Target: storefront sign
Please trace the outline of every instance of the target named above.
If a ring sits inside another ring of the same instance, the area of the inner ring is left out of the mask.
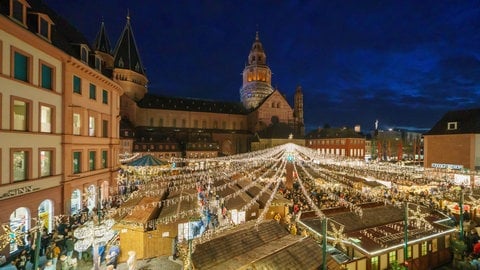
[[[30,185],[28,186],[27,186],[11,189],[1,195],[0,194],[0,199],[3,199],[25,194],[34,192],[40,189],[39,187],[35,187],[31,185]]]
[[[436,163],[432,163],[431,167],[433,168],[448,169],[460,170],[463,169],[463,165],[449,164]]]

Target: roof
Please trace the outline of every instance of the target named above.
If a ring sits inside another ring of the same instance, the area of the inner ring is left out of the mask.
[[[195,269],[237,269],[241,268],[246,269],[317,269],[321,266],[322,260],[322,251],[320,246],[312,239],[292,235],[280,224],[272,220],[258,224],[256,227],[254,222],[247,223],[240,226],[235,229],[204,243],[198,244],[192,254],[192,259]]]
[[[475,134],[480,133],[480,107],[475,109],[457,110],[448,112],[428,131],[423,135],[438,135],[461,134]],[[456,128],[449,127],[449,123],[456,123]]]
[[[379,250],[391,247],[402,243],[404,235],[404,229],[403,225],[404,215],[404,209],[390,205],[379,205],[371,207],[362,207],[363,215],[362,217],[345,209],[345,211],[339,211],[330,214],[328,211],[323,211],[329,220],[335,221],[328,223],[327,231],[332,231],[339,230],[340,226],[343,226],[343,232],[345,235],[345,239],[359,239],[357,245],[361,246],[364,251],[371,252],[376,252]],[[450,232],[454,229],[443,225],[439,221],[449,218],[441,213],[421,206],[418,211],[425,216],[424,218],[432,227],[421,226],[415,225],[413,219],[408,219],[410,220],[408,228],[409,234],[409,242],[423,237],[439,235]],[[303,218],[303,213],[300,221],[320,234],[321,231],[321,220],[316,217]],[[415,204],[409,204],[410,211],[417,209]],[[332,224],[337,224],[334,229]]]
[[[130,16],[127,16],[127,22],[125,26],[114,50],[114,68],[127,69],[145,75],[145,72],[135,40],[133,32],[131,27],[130,20]]]
[[[215,101],[211,100],[177,97],[163,96],[151,94],[147,94],[137,103],[139,107],[144,108],[187,111],[206,112],[218,113],[233,114],[238,114],[247,115],[247,110],[243,106],[241,102],[237,102]]]
[[[306,136],[307,139],[313,139],[317,138],[321,139],[332,138],[364,138],[364,135],[360,133],[354,132],[356,131],[350,128],[343,127],[341,128],[322,128],[309,132]]]
[[[127,164],[127,166],[160,166],[169,165],[169,163],[161,160],[149,154],[147,154]]]
[[[95,50],[103,52],[109,54],[111,54],[111,47],[109,39],[107,34],[106,31],[104,22],[102,21],[100,29],[96,37],[94,45]]]

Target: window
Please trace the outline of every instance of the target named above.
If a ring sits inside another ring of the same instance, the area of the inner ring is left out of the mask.
[[[101,162],[102,164],[102,168],[107,168],[108,164],[108,152],[107,150],[103,150],[102,153],[102,158]]]
[[[109,123],[108,120],[102,120],[102,137],[107,138],[108,136]]]
[[[374,270],[379,270],[379,257],[377,256],[373,257],[371,259],[371,268],[369,269]]]
[[[103,90],[102,93],[102,103],[104,104],[108,104],[108,92],[107,90]]]
[[[29,179],[30,153],[28,150],[13,150],[12,153],[12,160],[13,164],[12,168],[13,172],[12,174],[13,182],[22,181]]]
[[[13,67],[14,74],[14,78],[25,82],[29,82],[29,74],[30,58],[27,56],[16,51],[14,53],[14,69]]]
[[[88,55],[87,48],[86,50],[85,46],[82,45],[81,48],[81,52],[80,56],[82,61],[86,63],[88,63],[88,58],[87,60]]]
[[[100,71],[101,69],[101,61],[100,57],[96,56],[95,57],[95,69]]]
[[[40,83],[42,88],[52,90],[53,88],[53,69],[50,67],[44,64],[41,64],[41,83]]]
[[[81,133],[81,118],[80,114],[76,113],[74,113],[73,116],[73,135],[80,135]]]
[[[90,151],[89,154],[89,170],[91,171],[95,170],[96,154],[96,152],[94,151]]]
[[[73,152],[73,168],[72,172],[75,174],[76,173],[80,173],[81,171],[81,152]]]
[[[12,5],[11,16],[15,19],[24,24],[25,24],[24,7],[24,6],[21,2],[17,0],[13,0],[12,3]]]
[[[76,93],[81,94],[81,78],[74,75],[73,78],[73,92]]]
[[[213,128],[216,129],[218,128],[218,124],[217,120],[214,120],[213,124]]]
[[[172,125],[173,127],[177,127],[176,119],[173,119],[172,121]]]
[[[222,124],[222,129],[226,129],[227,127],[227,125],[225,121],[223,121]]]
[[[53,152],[50,150],[40,150],[40,177],[51,176],[53,173],[53,166],[52,168],[53,162]]]
[[[392,262],[396,261],[396,251],[392,251],[388,253],[389,261],[389,263],[394,263]]]
[[[96,100],[96,85],[92,84],[90,84],[89,91],[89,98],[93,100]]]
[[[182,128],[185,128],[186,126],[186,119],[182,119]]]
[[[202,128],[206,129],[205,128],[207,127],[207,123],[204,119],[202,122]]]
[[[40,18],[39,29],[39,34],[44,37],[48,39],[50,39],[49,31],[50,25],[48,21],[43,18]]]
[[[457,128],[457,122],[448,122],[447,129],[448,130],[457,130],[458,126]]]
[[[426,242],[427,241],[421,243],[421,256],[423,256],[427,255],[428,249],[427,251],[428,243]]]
[[[164,123],[163,122],[163,118],[160,118],[159,121],[159,127],[163,127]],[[150,126],[153,126],[153,117],[152,120],[150,124]]]
[[[40,105],[40,132],[52,133],[52,108],[48,106]]]
[[[194,120],[194,128],[198,128],[198,120]]]
[[[13,102],[13,129],[16,130],[25,131],[29,130],[29,124],[30,126],[29,120],[30,106],[29,102],[15,99]]]
[[[95,136],[95,118],[91,116],[89,118],[89,136]]]

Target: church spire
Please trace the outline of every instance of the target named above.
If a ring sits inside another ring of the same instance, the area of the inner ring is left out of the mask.
[[[108,36],[106,32],[104,21],[102,20],[101,26],[99,31],[95,39],[94,45],[94,49],[97,51],[103,52],[109,54],[111,54],[111,47],[110,42]]]
[[[118,41],[114,51],[114,68],[128,69],[134,71],[143,75],[145,75],[144,67],[143,67],[133,33],[131,26],[131,18],[128,10],[127,17],[127,22],[123,31]]]
[[[243,76],[243,84],[240,90],[240,98],[245,108],[250,109],[256,109],[260,103],[274,91],[271,85],[271,78],[272,74],[270,69],[266,63],[266,55],[259,37],[259,32],[256,31],[255,39],[252,45],[248,58],[248,64],[244,69],[242,74]]]

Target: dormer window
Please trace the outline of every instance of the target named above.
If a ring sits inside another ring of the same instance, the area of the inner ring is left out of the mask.
[[[447,130],[457,130],[458,126],[457,127],[457,122],[448,122],[447,126]]]
[[[82,61],[88,64],[88,50],[86,46],[87,45],[81,45],[80,48],[81,52],[80,50],[80,55],[81,61]]]
[[[95,69],[99,71],[101,71],[101,60],[100,56],[97,56],[96,54],[95,59]]]
[[[38,33],[43,37],[50,41],[51,41],[51,26],[53,25],[53,21],[49,18],[49,16],[44,14],[40,14],[39,16]]]
[[[26,11],[27,7],[30,8],[30,6],[27,1],[23,0],[11,0],[10,3],[10,17],[14,19],[22,24],[26,26]]]

